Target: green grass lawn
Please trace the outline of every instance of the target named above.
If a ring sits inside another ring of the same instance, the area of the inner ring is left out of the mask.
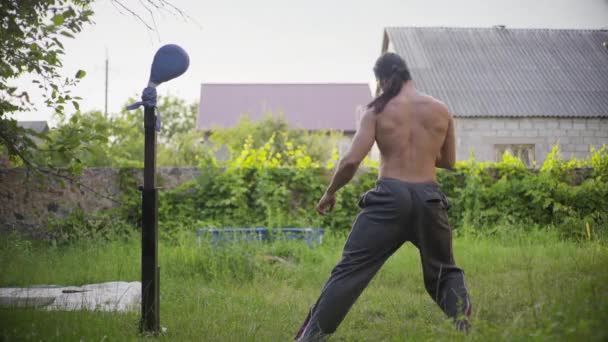
[[[353,308],[332,339],[338,341],[538,340],[607,341],[608,335],[608,249],[604,242],[562,242],[545,231],[524,235],[519,233],[509,237],[477,238],[457,238],[454,243],[457,263],[464,269],[473,304],[473,329],[468,336],[458,334],[424,291],[418,253],[411,244],[406,244],[386,264]],[[161,282],[161,324],[168,332],[158,339],[176,341],[290,341],[318,294],[332,267],[338,261],[344,237],[326,237],[323,245],[312,249],[299,242],[263,244],[229,245],[221,248],[205,245],[198,247],[194,239],[160,246]],[[24,286],[38,284],[76,285],[119,280],[130,281],[139,280],[139,242],[88,243],[62,248],[3,238],[0,243],[0,286]],[[51,312],[29,309],[0,309],[0,341],[123,341],[146,339],[137,332],[138,313],[120,314],[100,312]],[[274,262],[265,256],[281,257],[285,262]]]

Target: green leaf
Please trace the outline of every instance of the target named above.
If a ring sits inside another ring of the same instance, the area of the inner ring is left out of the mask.
[[[52,38],[52,39],[57,45],[58,46],[62,49],[64,49],[64,47],[62,43],[56,38]]]
[[[72,101],[73,107],[74,105],[75,110],[79,111],[80,110],[79,105],[80,104],[76,101]]]
[[[78,70],[75,76],[77,79],[81,79],[86,76],[86,72],[83,70]]]
[[[58,26],[62,25],[65,21],[65,18],[61,14],[57,14],[51,18],[52,22],[57,26]]]
[[[74,35],[67,31],[63,31],[59,33],[62,35],[70,38],[74,38]]]

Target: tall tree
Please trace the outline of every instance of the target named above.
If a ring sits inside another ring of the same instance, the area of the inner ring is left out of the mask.
[[[49,141],[50,137],[19,127],[11,114],[35,109],[28,90],[21,89],[14,85],[16,80],[26,76],[31,78],[32,85],[36,86],[41,90],[45,106],[50,108],[63,120],[69,105],[78,111],[80,98],[71,95],[71,89],[86,74],[84,70],[80,70],[72,77],[61,77],[62,59],[65,52],[62,40],[73,37],[92,21],[93,12],[91,6],[94,0],[1,0],[0,5],[0,156],[5,154],[17,165],[21,164],[38,169],[43,168],[53,168],[58,165],[37,163],[60,159],[71,160],[81,141],[91,141],[99,137],[85,129],[73,129],[78,122],[89,122],[81,116],[72,121],[71,131],[55,134],[66,139],[52,141],[53,150],[49,151],[54,157],[41,158],[37,152],[41,152],[34,138]],[[131,15],[151,31],[156,30],[154,15],[154,11],[165,11],[188,19],[192,18],[166,0],[148,0],[130,1],[111,0],[119,12]],[[78,160],[60,165],[77,166]],[[137,13],[142,12],[150,14],[148,19]],[[182,129],[179,123],[175,129]],[[141,8],[135,10],[134,5]]]
[[[77,112],[69,117],[60,117],[57,127],[49,133],[49,139],[38,147],[32,158],[38,165],[52,165],[57,168],[77,170],[81,167],[111,166],[116,167],[143,167],[144,139],[142,120],[144,110],[128,111],[124,109],[120,112],[106,117],[101,111]],[[158,158],[158,165],[197,165],[197,157],[204,149],[202,143],[203,133],[194,131],[197,105],[172,96],[159,97],[158,108],[162,118],[162,129],[159,135]],[[78,142],[69,146],[70,154],[68,158],[58,150],[69,141]],[[123,107],[132,102],[136,99],[129,99]]]
[[[34,109],[29,92],[12,85],[14,80],[25,75],[30,75],[33,83],[41,89],[45,105],[62,115],[68,104],[78,109],[78,98],[70,94],[71,89],[86,73],[80,69],[73,77],[63,78],[58,71],[62,66],[61,59],[65,52],[61,39],[70,38],[82,31],[84,25],[91,22],[92,12],[90,8],[91,0],[41,0],[35,1],[5,0],[0,3],[0,144],[11,159],[28,164],[32,164],[32,150],[37,147],[32,137],[44,139],[48,138],[18,126],[16,120],[10,117],[10,113]],[[75,141],[67,141],[65,145],[57,147],[62,151],[66,151]]]

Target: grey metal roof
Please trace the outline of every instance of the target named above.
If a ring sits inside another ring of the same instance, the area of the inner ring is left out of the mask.
[[[49,129],[49,127],[46,121],[19,121],[18,120],[17,125],[23,128],[32,130],[38,133],[48,133]]]
[[[386,36],[393,45],[395,52],[401,55],[408,65],[417,88],[444,101],[456,117],[608,117],[608,48],[603,45],[608,39],[608,32],[599,30],[543,29],[407,27],[386,28]],[[389,43],[385,41],[385,49]]]

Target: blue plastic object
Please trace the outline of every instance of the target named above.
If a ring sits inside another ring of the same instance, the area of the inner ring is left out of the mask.
[[[168,44],[161,47],[155,54],[151,68],[150,82],[156,85],[166,82],[183,74],[189,68],[189,57],[185,50],[179,46],[174,44]]]
[[[274,228],[270,230],[270,239],[300,240],[305,240],[310,245],[316,243],[321,244],[324,230],[320,228]]]
[[[164,82],[166,82],[183,74],[189,68],[189,57],[185,50],[177,45],[173,44],[169,44],[161,47],[155,54],[151,68],[150,78],[147,86],[143,91],[142,96],[142,100],[127,106],[127,110],[133,110],[143,106],[147,108],[156,108],[157,93],[155,87]],[[161,128],[161,114],[157,111],[155,126],[155,130],[159,132]]]
[[[259,241],[268,240],[268,231],[264,228],[225,228],[223,229],[199,229],[198,232],[199,244],[201,238],[203,234],[207,234],[211,235],[211,242],[226,241],[242,241],[257,240]]]
[[[216,243],[226,241],[269,241],[281,239],[290,240],[305,240],[309,246],[316,244],[321,244],[324,231],[322,228],[240,228],[229,228],[217,229],[203,228],[197,230],[198,240],[199,246],[204,235],[210,236],[211,242]]]

